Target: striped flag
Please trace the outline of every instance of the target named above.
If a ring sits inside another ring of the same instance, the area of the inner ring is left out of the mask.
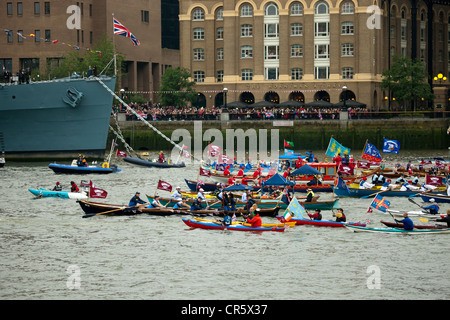
[[[113,22],[114,34],[117,35],[121,35],[127,37],[129,37],[133,43],[134,46],[139,46],[140,44],[139,40],[122,24],[115,18],[113,16]]]

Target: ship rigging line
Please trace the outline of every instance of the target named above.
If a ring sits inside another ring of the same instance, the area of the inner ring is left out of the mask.
[[[98,77],[94,77],[94,79],[98,81],[107,91],[124,105],[127,109],[129,111],[135,115],[138,119],[142,121],[153,130],[162,137],[173,145],[181,151],[179,152],[184,152],[183,148],[177,144],[165,135],[152,125],[148,122],[140,115],[134,110],[118,96],[101,81]],[[201,162],[201,160],[196,159],[191,152],[190,155],[194,160]]]

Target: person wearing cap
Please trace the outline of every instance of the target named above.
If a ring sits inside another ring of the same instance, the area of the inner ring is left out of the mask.
[[[177,201],[181,201],[182,197],[181,190],[180,192],[181,188],[182,187],[177,186],[175,191],[173,192],[171,196],[171,200]]]
[[[439,212],[439,206],[435,203],[435,199],[433,198],[432,198],[428,201],[430,201],[431,205],[425,207],[423,206],[420,207],[424,209],[425,210],[429,210],[429,213],[432,214],[438,214]]]
[[[404,219],[400,220],[394,219],[396,222],[404,224],[403,225],[404,230],[408,230],[409,231],[413,230],[414,226],[414,224],[412,220],[408,217],[408,213],[404,211],[403,216]]]
[[[60,183],[61,182],[56,182],[56,184],[54,188],[53,187],[53,191],[62,191],[62,187]]]
[[[338,212],[332,215],[336,217],[336,222],[346,222],[346,217],[344,213],[344,210],[341,208],[337,209]]]
[[[155,195],[154,199],[147,207],[147,208],[151,208],[164,207],[160,202],[160,200],[159,202],[160,197],[159,195]]]
[[[251,211],[249,215],[244,215],[244,219],[245,217],[248,224],[249,222],[253,228],[261,227],[262,223],[262,221],[259,215],[258,210],[257,208],[256,211]]]
[[[312,202],[314,198],[315,194],[314,196],[314,193],[311,188],[308,188],[307,191],[307,196],[305,202]]]
[[[433,221],[440,222],[445,222],[447,223],[447,227],[450,228],[450,209],[448,209],[447,212],[447,216],[443,217],[445,218],[436,219]]]
[[[314,214],[307,213],[309,217],[313,220],[322,220],[321,210],[320,209],[316,209],[314,213]]]
[[[140,198],[140,192],[136,192],[136,193],[130,200],[128,205],[129,207],[133,207],[137,205],[138,204],[145,204],[146,202],[141,199]]]
[[[202,188],[200,188],[198,193],[197,194],[197,199],[201,201],[206,201],[206,198],[204,194],[204,189]]]
[[[158,162],[161,163],[165,161],[165,156],[163,152],[164,151],[160,151],[159,153]]]

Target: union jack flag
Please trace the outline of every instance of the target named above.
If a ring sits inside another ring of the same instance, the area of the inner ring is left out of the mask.
[[[113,18],[113,22],[114,32],[115,35],[121,35],[127,37],[129,37],[133,43],[134,46],[136,46],[140,45],[140,43],[138,39],[122,24],[115,18]]]

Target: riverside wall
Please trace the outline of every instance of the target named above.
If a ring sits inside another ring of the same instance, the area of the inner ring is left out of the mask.
[[[446,133],[450,125],[450,118],[431,119],[427,118],[395,119],[382,119],[352,120],[348,119],[340,120],[265,120],[249,121],[245,120],[191,121],[150,121],[148,122],[177,144],[182,141],[171,136],[175,129],[186,129],[194,139],[194,129],[202,130],[202,148],[206,147],[209,139],[203,135],[209,129],[219,129],[222,133],[225,148],[226,135],[234,132],[238,139],[246,139],[245,134],[254,130],[258,135],[266,129],[268,139],[267,146],[271,148],[271,136],[278,137],[280,150],[283,146],[283,140],[293,141],[297,150],[326,150],[331,137],[335,138],[340,144],[355,150],[362,150],[367,140],[381,149],[384,138],[398,140],[402,150],[424,150],[443,149],[447,150],[450,145],[450,134]],[[120,130],[128,144],[135,150],[170,150],[174,147],[142,121],[119,121]],[[110,139],[115,136],[110,130]],[[114,129],[116,124],[111,121],[111,125]],[[247,147],[250,141],[245,141]],[[244,131],[235,131],[240,129]]]

